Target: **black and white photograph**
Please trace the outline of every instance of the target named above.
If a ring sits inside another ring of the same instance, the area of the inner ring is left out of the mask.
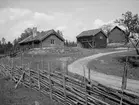
[[[0,105],[139,105],[139,0],[0,0]]]

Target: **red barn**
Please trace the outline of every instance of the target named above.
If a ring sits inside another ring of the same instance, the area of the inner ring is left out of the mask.
[[[127,41],[126,38],[126,36],[125,31],[124,31],[120,28],[117,26],[115,26],[110,32],[108,35],[108,39],[109,43],[123,43]]]
[[[92,29],[94,30],[90,30],[84,31],[81,33],[76,37],[77,39],[77,45],[84,48],[105,48],[107,45],[107,37],[105,33],[100,29]]]

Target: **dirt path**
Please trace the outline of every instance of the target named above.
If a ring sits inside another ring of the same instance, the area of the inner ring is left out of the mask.
[[[68,71],[74,73],[78,74],[83,76],[84,75],[83,72],[85,69],[85,77],[88,77],[88,70],[87,66],[88,62],[99,57],[111,54],[118,53],[126,52],[128,50],[122,50],[120,51],[116,51],[104,53],[94,54],[94,55],[82,58],[74,62],[68,66]],[[112,88],[119,89],[121,88],[122,80],[122,78],[117,76],[104,74],[102,73],[97,72],[93,70],[91,70],[91,76],[90,76],[92,80],[96,81],[104,85],[108,86]],[[126,91],[135,93],[139,95],[139,81],[135,80],[128,79],[127,82],[127,89]]]

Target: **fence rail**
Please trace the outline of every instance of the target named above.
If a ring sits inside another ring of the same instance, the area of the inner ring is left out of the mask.
[[[110,105],[112,102],[112,105],[119,105],[122,97],[122,105],[139,105],[139,97],[135,96],[135,95],[124,92],[124,94],[119,90],[112,89],[97,83],[97,84],[90,83],[92,82],[87,79],[85,77],[83,81],[72,77],[67,74],[67,73],[63,71],[62,73],[57,71],[52,71],[51,69],[51,65],[49,62],[48,66],[48,70],[40,70],[37,65],[37,67],[36,70],[30,69],[29,64],[23,67],[23,65],[21,66],[13,65],[12,62],[12,60],[10,60],[11,62],[7,63],[7,66],[5,63],[1,62],[0,66],[1,72],[2,73],[5,75],[9,75],[16,83],[15,88],[17,88],[19,84],[22,84],[28,87],[36,90],[42,93],[49,95],[52,100],[54,100],[62,102],[63,104],[74,105]]]

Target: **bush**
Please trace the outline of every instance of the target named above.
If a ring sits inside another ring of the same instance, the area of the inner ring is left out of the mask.
[[[139,67],[139,56],[128,56],[128,59],[129,60],[127,60],[129,65],[132,67]],[[119,56],[121,57],[116,57],[117,60],[121,63],[125,63],[126,62],[126,58],[127,56]]]

